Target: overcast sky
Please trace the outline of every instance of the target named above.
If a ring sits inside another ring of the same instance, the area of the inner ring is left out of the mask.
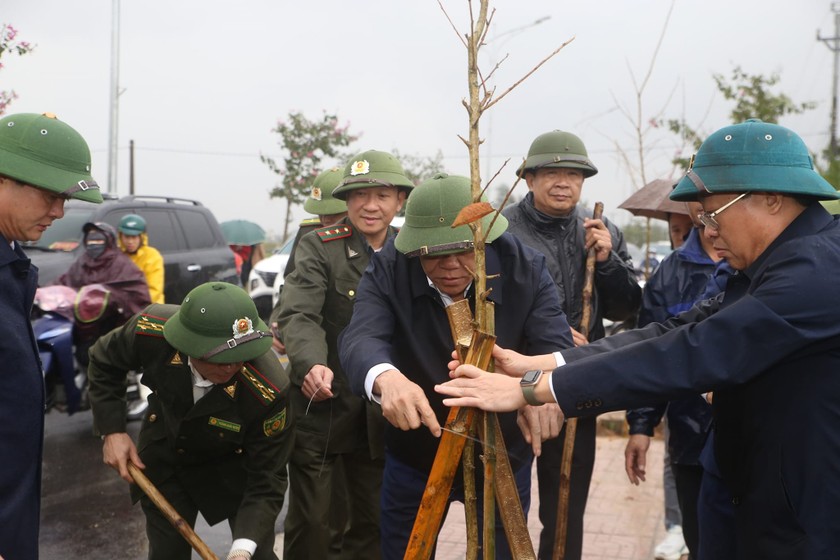
[[[278,179],[259,159],[260,154],[281,157],[272,126],[291,111],[301,111],[312,120],[326,111],[335,114],[361,137],[354,150],[378,149],[430,157],[440,150],[449,173],[468,174],[467,149],[456,136],[467,132],[467,118],[460,101],[466,96],[466,53],[436,0],[252,0],[236,2],[209,0],[121,0],[119,145],[118,194],[129,192],[128,143],[134,139],[137,193],[199,199],[222,220],[250,218],[270,231],[281,231],[284,203],[267,195]],[[615,208],[639,186],[638,157],[633,125],[618,107],[635,112],[637,88],[646,74],[671,4],[670,0],[498,0],[490,42],[479,59],[485,69],[508,54],[495,78],[499,93],[562,43],[575,36],[575,40],[497,105],[481,123],[486,141],[481,170],[493,174],[506,158],[512,158],[502,176],[508,184],[534,136],[557,128],[581,135],[600,173],[584,183],[584,200],[605,202],[607,216],[622,225],[631,215]],[[814,152],[828,145],[834,55],[815,35],[834,36],[834,15],[828,0],[677,0],[642,103],[643,119],[683,117],[706,134],[726,124],[731,105],[717,93],[712,74],[728,75],[736,64],[751,74],[781,74],[779,89],[797,101],[817,101],[817,109],[780,122],[798,132]],[[37,45],[35,52],[23,57],[3,56],[0,89],[14,89],[19,96],[8,112],[52,112],[85,135],[93,153],[93,176],[106,184],[111,64],[112,0],[4,0],[0,22],[15,25],[21,38]],[[679,145],[672,135],[656,130],[647,139],[646,170],[648,180],[672,174],[670,160]],[[468,17],[466,0],[441,0],[462,34]],[[634,163],[632,170],[622,163],[625,155]]]

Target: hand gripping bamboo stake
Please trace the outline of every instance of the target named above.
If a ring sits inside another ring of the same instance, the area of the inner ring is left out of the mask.
[[[129,471],[135,482],[158,508],[172,525],[176,528],[203,560],[218,560],[218,558],[194,531],[138,467],[129,461],[127,466]]]
[[[467,439],[458,434],[468,435],[475,410],[468,408],[452,408],[444,426],[455,433],[444,430],[404,558],[413,560],[429,558],[435,542],[457,467]],[[494,419],[497,455],[499,459],[494,478],[497,488],[496,497],[506,534],[514,558],[528,560],[536,558],[530,538],[510,465],[497,419]],[[451,330],[462,363],[473,363],[482,369],[482,364],[489,366],[494,338],[475,331],[468,301],[463,300],[447,307]],[[480,349],[470,353],[470,348],[480,348]]]
[[[553,560],[564,560],[565,552],[567,536],[568,513],[570,490],[570,477],[576,433],[577,418],[571,418],[566,421],[566,429],[561,465],[560,484],[553,556]],[[596,252],[594,245],[587,252],[585,275],[582,299],[583,299],[582,316],[580,327],[581,333],[588,339],[591,314],[591,303],[594,279]],[[593,213],[593,219],[600,219],[603,211],[603,202],[596,202]]]

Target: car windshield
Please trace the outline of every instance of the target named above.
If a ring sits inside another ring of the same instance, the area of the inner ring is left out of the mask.
[[[81,242],[83,225],[91,219],[94,209],[65,207],[65,215],[61,219],[54,221],[37,242],[25,244],[29,247],[34,247],[47,250],[66,251],[73,251]]]

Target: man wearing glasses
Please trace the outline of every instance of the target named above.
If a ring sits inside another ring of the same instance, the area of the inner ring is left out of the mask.
[[[702,222],[717,254],[738,271],[729,280],[723,295],[703,302],[673,319],[562,352],[566,365],[553,369],[553,356],[527,357],[504,349],[497,352],[496,368],[519,377],[529,370],[555,370],[536,380],[535,397],[544,402],[557,402],[567,416],[591,415],[714,390],[715,453],[735,506],[737,559],[835,559],[840,545],[840,433],[836,428],[840,412],[840,328],[840,294],[835,285],[840,266],[840,221],[825,211],[817,201],[839,199],[838,193],[815,172],[807,147],[795,133],[781,126],[751,120],[716,131],[702,144],[690,168],[670,197],[675,200],[697,200],[703,205]],[[470,366],[459,366],[456,379],[436,389],[455,398],[444,401],[451,406],[476,406],[489,410],[511,410],[525,402],[518,378],[487,374]]]

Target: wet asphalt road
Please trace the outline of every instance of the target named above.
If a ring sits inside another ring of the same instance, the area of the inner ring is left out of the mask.
[[[53,410],[46,415],[40,541],[40,560],[63,560],[81,558],[102,558],[128,560],[144,560],[147,554],[144,517],[139,506],[132,506],[127,485],[113,470],[102,463],[100,438],[92,436],[92,419],[90,411],[79,412],[71,416]],[[229,527],[225,521],[210,528],[200,517],[195,530],[220,558],[225,558],[231,542]],[[128,431],[136,441],[140,422],[129,423]],[[282,526],[283,513],[277,521],[278,531]],[[195,552],[192,558],[200,558]]]

